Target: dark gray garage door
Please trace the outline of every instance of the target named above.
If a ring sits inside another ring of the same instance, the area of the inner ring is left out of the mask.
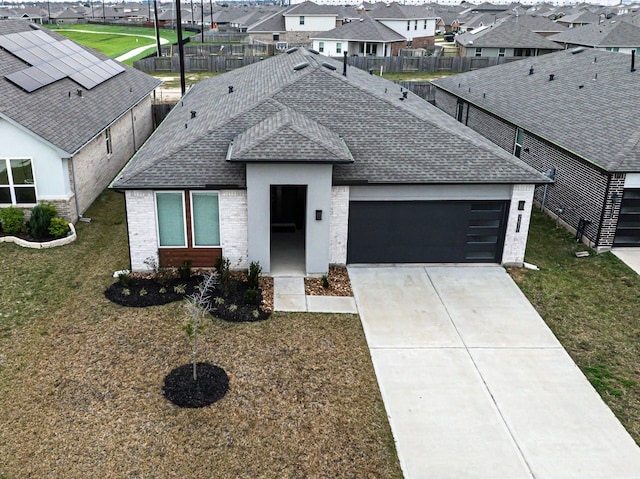
[[[347,258],[348,263],[380,263],[501,262],[508,202],[504,201],[350,201]]]
[[[640,189],[625,189],[621,203],[614,245],[617,246],[640,246]]]

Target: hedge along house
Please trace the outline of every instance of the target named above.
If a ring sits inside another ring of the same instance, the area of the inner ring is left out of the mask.
[[[484,69],[434,81],[436,106],[466,125],[480,133],[526,164],[541,172],[555,173],[555,184],[536,190],[536,198],[548,211],[581,237],[585,243],[601,252],[615,246],[640,246],[640,116],[638,112],[640,85],[640,72],[636,71],[633,56],[605,51],[577,48],[509,64]]]
[[[120,64],[48,30],[22,20],[2,20],[0,24],[0,207],[14,206],[28,209],[43,201],[55,204],[61,216],[74,223],[85,211],[151,133],[153,126],[150,95],[160,82],[146,74]]]
[[[176,266],[189,259],[198,267],[213,266],[220,254],[230,259],[232,266],[245,269],[250,261],[259,261],[265,273],[278,274],[284,261],[297,261],[296,270],[304,274],[325,274],[330,264],[361,263],[451,262],[519,263],[523,261],[534,186],[548,179],[413,94],[388,81],[303,49],[291,49],[286,53],[199,83],[193,86],[113,182],[112,188],[125,192],[132,270],[146,270],[146,258],[157,258],[163,266]]]

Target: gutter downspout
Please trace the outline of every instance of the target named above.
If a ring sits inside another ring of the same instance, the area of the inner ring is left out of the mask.
[[[133,107],[130,111],[131,115],[132,131],[132,135],[134,152],[138,151],[137,150],[136,142],[135,127],[135,122],[134,118]]]

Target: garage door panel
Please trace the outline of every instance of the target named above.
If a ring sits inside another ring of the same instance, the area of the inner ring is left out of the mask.
[[[352,201],[350,205],[349,220],[348,263],[401,263],[424,262],[497,262],[501,254],[504,237],[506,202],[502,201]]]
[[[623,194],[614,242],[614,246],[640,246],[640,189],[625,189]]]

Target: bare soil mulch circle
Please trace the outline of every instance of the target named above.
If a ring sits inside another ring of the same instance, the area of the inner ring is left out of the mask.
[[[218,401],[224,397],[229,389],[229,378],[224,369],[209,363],[198,362],[196,366],[197,380],[193,381],[193,364],[187,364],[174,369],[165,377],[163,391],[166,398],[174,404],[182,408],[199,408],[208,406]]]

